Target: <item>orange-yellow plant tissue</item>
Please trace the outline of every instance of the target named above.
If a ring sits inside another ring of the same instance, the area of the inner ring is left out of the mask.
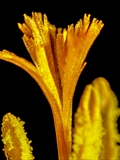
[[[109,82],[103,78],[98,78],[93,81],[92,84],[86,86],[86,87],[82,94],[78,108],[75,114],[73,132],[72,131],[72,103],[75,90],[78,79],[86,64],[84,61],[91,46],[99,34],[104,25],[100,19],[100,21],[94,18],[90,24],[90,15],[85,14],[83,20],[79,20],[76,25],[69,25],[67,29],[57,28],[48,21],[47,16],[40,13],[32,13],[32,18],[24,14],[25,23],[22,24],[18,23],[18,27],[23,33],[23,41],[34,63],[32,63],[18,56],[11,52],[4,50],[0,52],[0,59],[10,62],[20,67],[30,74],[38,84],[42,90],[48,101],[52,110],[55,128],[58,153],[58,159],[61,160],[120,160],[120,148],[117,144],[120,140],[120,135],[117,129],[117,119],[120,114],[120,110],[118,106],[117,98],[110,88]],[[21,129],[17,128],[16,123],[22,123],[11,114],[8,113],[3,118],[2,136],[3,138],[5,155],[11,160],[15,160],[17,156],[21,160],[30,160],[34,159],[27,139],[22,139],[18,136],[15,138]],[[10,120],[15,119],[15,123],[8,122],[8,118]],[[21,145],[26,148],[23,151]],[[23,156],[30,157],[25,159]],[[22,129],[22,133],[24,136],[24,132]]]

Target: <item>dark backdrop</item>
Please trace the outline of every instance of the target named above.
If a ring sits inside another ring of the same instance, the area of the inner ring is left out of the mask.
[[[119,37],[120,33],[119,29],[120,25],[119,22],[118,3],[105,3],[100,1],[96,1],[96,3],[78,0],[79,1],[54,1],[40,1],[42,0],[27,1],[23,1],[8,1],[0,2],[0,50],[6,49],[13,52],[17,55],[25,58],[31,61],[31,59],[22,41],[22,34],[17,25],[18,22],[24,22],[23,15],[25,13],[30,16],[32,11],[41,12],[42,14],[46,13],[50,22],[58,27],[67,27],[68,24],[75,23],[81,18],[83,18],[84,13],[91,14],[91,18],[95,17],[102,20],[105,25],[100,34],[94,43],[90,50],[86,59],[87,63],[88,63],[83,72],[78,82],[76,90],[73,101],[73,112],[75,112],[81,95],[85,86],[90,83],[96,78],[101,76],[107,79],[109,82],[113,91],[115,92],[120,102],[120,60],[119,56],[120,52],[119,43]],[[37,160],[44,159],[53,159],[57,160],[57,153],[54,128],[52,116],[51,112],[50,107],[46,99],[41,90],[35,81],[25,71],[18,67],[14,65],[4,61],[0,60],[0,122],[2,122],[2,118],[5,113],[10,112],[19,117],[25,122],[25,129],[28,134],[28,138],[32,140],[32,145],[34,149],[33,153]],[[0,159],[5,160],[4,154],[2,150],[0,152]],[[2,141],[0,141],[1,149],[3,146]]]

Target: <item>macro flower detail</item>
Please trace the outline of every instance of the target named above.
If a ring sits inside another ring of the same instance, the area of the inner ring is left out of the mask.
[[[15,116],[10,113],[8,113],[3,117],[2,130],[2,140],[4,144],[4,149],[5,155],[7,159],[8,160],[18,160],[18,156],[20,160],[28,160],[26,159],[33,160],[34,158],[34,156],[32,154],[32,147],[30,146],[31,140],[30,142],[26,136],[26,132],[24,130],[24,126],[23,128],[24,122],[19,119],[21,118],[16,118]]]
[[[120,108],[118,108],[118,103],[117,99],[115,95],[111,89],[109,84],[106,79],[100,77],[95,79],[92,83],[86,86],[81,97],[78,108],[75,114],[74,120],[73,137],[73,145],[72,147],[73,151],[71,155],[71,160],[93,160],[91,159],[100,160],[115,160],[120,159],[120,146],[116,144],[120,142],[120,134],[118,133],[116,120],[120,114]]]
[[[91,46],[99,34],[104,25],[102,22],[94,18],[90,25],[90,15],[85,14],[83,20],[80,19],[75,26],[70,24],[67,29],[57,28],[53,25],[48,22],[47,16],[40,13],[32,13],[32,18],[24,14],[25,23],[22,24],[18,23],[18,27],[23,33],[23,41],[34,63],[34,64],[8,51],[4,50],[0,52],[0,59],[10,62],[22,68],[31,75],[41,88],[49,103],[52,111],[54,121],[58,151],[58,156],[59,160],[90,160],[90,158],[102,159],[107,158],[107,152],[112,150],[110,157],[118,157],[119,146],[115,144],[120,141],[120,136],[117,131],[116,124],[116,120],[119,115],[119,109],[117,104],[117,100],[110,88],[107,81],[103,78],[99,78],[93,81],[92,84],[86,87],[80,100],[80,103],[75,115],[73,133],[72,132],[72,101],[78,79],[86,64],[84,61]],[[106,142],[106,137],[109,142],[109,147]],[[9,131],[9,127],[8,130],[6,133],[7,135]],[[5,138],[3,138],[3,142],[5,142]],[[105,86],[106,90],[103,90]],[[73,141],[71,140],[73,135]],[[4,117],[3,122],[4,124]]]

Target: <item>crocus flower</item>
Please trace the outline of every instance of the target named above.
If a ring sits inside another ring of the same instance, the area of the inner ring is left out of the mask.
[[[31,75],[41,88],[51,107],[54,121],[58,151],[58,156],[59,160],[88,160],[93,159],[97,160],[102,159],[111,159],[109,160],[120,158],[120,148],[117,144],[120,140],[120,136],[117,129],[116,121],[120,113],[116,96],[112,91],[108,82],[102,77],[95,79],[91,84],[87,85],[81,97],[78,108],[75,114],[73,132],[72,131],[72,101],[78,79],[86,64],[84,61],[89,50],[94,41],[100,32],[104,24],[100,21],[94,18],[90,25],[90,15],[85,14],[83,20],[80,19],[75,26],[72,23],[67,29],[57,28],[48,22],[47,16],[40,13],[32,13],[32,18],[24,14],[25,23],[22,24],[18,23],[19,28],[23,33],[23,41],[34,63],[34,64],[8,51],[4,50],[0,52],[0,59],[13,63],[22,68]],[[5,154],[8,159],[16,160],[16,155],[19,155],[19,159],[24,160],[23,156],[25,153],[26,159],[33,159],[30,143],[27,138],[22,139],[16,134],[21,133],[24,133],[23,123],[10,113],[8,113],[3,117],[2,130],[2,135]],[[14,153],[17,147],[18,152]],[[26,146],[26,151],[22,148]],[[15,119],[15,122],[12,120]]]

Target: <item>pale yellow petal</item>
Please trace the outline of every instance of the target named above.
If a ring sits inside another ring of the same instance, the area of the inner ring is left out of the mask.
[[[120,134],[118,132],[117,124],[117,120],[120,115],[120,108],[118,108],[118,101],[116,96],[113,91],[112,91],[108,82],[104,78],[100,77],[100,78],[95,79],[92,83],[97,90],[99,90],[99,92],[101,100],[101,113],[103,120],[103,127],[105,128],[106,132],[106,133],[103,138],[103,140],[104,150],[102,150],[101,155],[101,159],[107,159],[112,160],[117,159],[119,160],[120,158],[120,146],[116,144],[119,142],[120,144]]]
[[[80,100],[79,106],[75,114],[74,120],[73,139],[73,147],[72,145],[73,151],[71,156],[71,160],[88,160],[93,159],[98,160],[99,155],[102,147],[102,137],[104,133],[104,130],[102,126],[102,117],[100,114],[100,98],[99,93],[92,85],[88,85],[85,89]]]
[[[117,119],[120,114],[120,108],[118,108],[118,104],[117,99],[115,95],[111,89],[109,83],[103,78],[102,77],[95,79],[90,85],[86,86],[85,90],[84,91],[80,100],[79,106],[75,114],[74,120],[73,139],[73,151],[71,155],[71,160],[91,160],[89,159],[101,160],[110,159],[108,160],[119,159],[120,157],[120,146],[116,144],[118,143],[116,142],[120,142],[120,134],[118,133],[117,126],[117,122],[116,124]]]

